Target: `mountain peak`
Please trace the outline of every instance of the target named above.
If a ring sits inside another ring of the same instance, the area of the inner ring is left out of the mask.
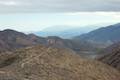
[[[6,29],[1,32],[17,32],[17,31],[10,29]]]

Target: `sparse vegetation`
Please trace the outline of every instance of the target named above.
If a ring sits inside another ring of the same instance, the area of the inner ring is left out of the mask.
[[[109,66],[96,61],[91,60],[87,60],[82,58],[78,55],[73,52],[73,54],[71,51],[63,49],[59,49],[48,47],[49,48],[42,46],[37,46],[35,47],[30,47],[23,49],[18,50],[10,53],[10,56],[11,55],[15,55],[13,56],[18,58],[13,60],[15,60],[16,61],[12,61],[12,63],[2,68],[0,68],[0,78],[3,80],[11,79],[14,80],[120,80],[120,73],[116,70],[110,67]],[[6,54],[4,55],[9,54],[9,52],[8,53],[4,53]],[[7,58],[7,60],[3,60],[4,62],[8,60]],[[13,59],[13,57],[10,58]],[[5,76],[7,77],[4,77]]]

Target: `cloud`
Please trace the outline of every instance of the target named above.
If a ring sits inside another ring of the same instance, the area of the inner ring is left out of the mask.
[[[120,12],[114,12],[116,11],[112,12],[74,12],[64,13],[64,14],[69,16],[82,15],[89,15],[92,14],[90,15],[101,16],[113,16],[120,17]]]
[[[7,1],[0,1],[0,5],[8,6],[12,6],[17,5],[17,3],[13,1],[5,2]]]
[[[5,12],[9,13],[12,12],[23,12],[21,13],[29,12],[33,12],[31,13],[38,12],[75,12],[90,11],[115,11],[119,12],[120,10],[120,0],[0,0],[0,13]]]

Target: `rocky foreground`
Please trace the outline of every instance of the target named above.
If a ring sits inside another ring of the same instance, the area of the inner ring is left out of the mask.
[[[0,54],[0,80],[120,80],[120,73],[116,70],[112,68],[107,65],[96,61],[83,59],[79,56],[77,55],[73,52],[69,50],[58,49],[54,48],[55,49],[48,47],[41,46],[37,46],[35,47],[30,47],[22,49],[17,50],[13,52],[9,52],[3,53]]]

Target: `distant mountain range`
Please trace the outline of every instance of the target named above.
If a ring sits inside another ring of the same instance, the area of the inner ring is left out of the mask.
[[[94,44],[92,44],[88,42],[84,41],[80,41],[79,39],[79,41],[70,39],[63,39],[59,37],[55,36],[41,37],[37,36],[33,34],[29,34],[27,35],[23,33],[8,29],[7,30],[1,31],[0,32],[0,52],[9,51],[20,48],[22,48],[30,46],[38,45],[42,45],[58,48],[65,48],[70,49],[80,54],[84,53],[84,52],[86,53],[87,51],[87,56],[89,51],[92,53],[95,51],[97,51],[99,48],[99,46]]]
[[[80,39],[85,40],[92,42],[102,43],[106,44],[104,43],[109,44],[111,44],[117,42],[119,42],[120,40],[120,35],[119,37],[120,33],[120,23],[116,24],[104,27],[97,29],[85,34],[75,37],[76,39]]]
[[[30,46],[39,45],[39,44],[52,47],[59,48],[65,48],[70,49],[83,56],[94,57],[96,57],[98,54],[97,53],[108,46],[115,42],[119,41],[120,39],[119,35],[120,31],[120,24],[116,24],[114,25],[113,25],[102,28],[97,29],[86,34],[84,34],[80,36],[75,37],[72,39],[64,39],[57,36],[53,36],[43,37],[37,36],[34,34],[28,34],[28,35],[23,33],[8,29],[6,30],[0,31],[0,52],[6,51],[10,51],[15,49],[22,48]]]
[[[109,66],[104,64],[97,61],[89,60],[81,58],[80,56],[71,51],[64,49],[60,49],[48,47],[45,47],[40,45],[38,46],[32,47],[28,47],[23,49],[15,50],[12,52],[1,53],[0,56],[0,79],[3,80],[120,80],[120,75],[119,71],[118,71],[113,68]]]
[[[69,26],[55,26],[46,28],[41,31],[35,32],[33,33],[39,36],[47,37],[48,36],[58,36],[62,38],[68,39],[78,35],[82,35],[80,34],[86,33],[98,28],[99,27],[101,26],[94,26],[96,25],[92,26],[80,27],[75,27],[71,26],[73,27]]]
[[[41,33],[41,35],[45,33],[45,35],[43,36],[54,35],[61,36],[63,38],[72,38],[72,40],[77,41],[86,41],[93,44],[98,45],[100,47],[101,45],[102,49],[104,46],[104,48],[109,46],[114,43],[120,41],[120,36],[119,38],[120,30],[120,23],[119,23],[117,24],[106,26],[105,25],[102,27],[99,25],[96,27],[95,25],[94,27],[92,26],[85,27],[75,28],[74,29],[72,28],[68,29],[68,25],[66,28],[65,26],[59,27],[61,26],[55,27],[50,27],[43,30],[45,32],[37,32],[36,35],[40,35]],[[102,28],[99,28],[97,27],[101,27]]]

